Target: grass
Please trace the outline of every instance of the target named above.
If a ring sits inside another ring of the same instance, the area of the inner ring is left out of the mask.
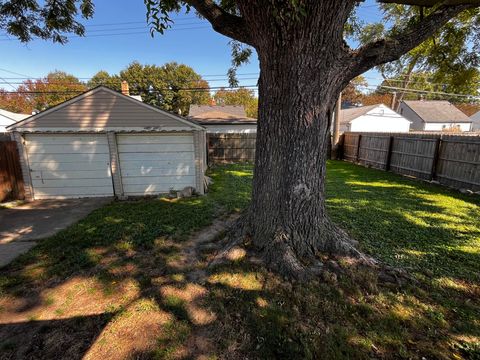
[[[214,268],[203,285],[189,283],[186,269],[175,266],[190,234],[209,225],[213,220],[244,209],[250,201],[252,167],[245,165],[217,166],[209,174],[215,181],[208,196],[181,200],[151,199],[113,203],[94,212],[77,224],[46,240],[0,272],[0,340],[0,348],[7,359],[34,351],[36,358],[194,358],[285,358],[368,359],[373,358],[480,359],[480,290],[479,286],[480,234],[480,199],[383,172],[332,161],[327,168],[327,205],[330,216],[360,242],[362,249],[388,264],[408,268],[418,281],[399,288],[381,286],[370,270],[353,267],[346,261],[341,264],[345,275],[325,277],[324,281],[301,284],[287,282],[257,266],[241,260]]]

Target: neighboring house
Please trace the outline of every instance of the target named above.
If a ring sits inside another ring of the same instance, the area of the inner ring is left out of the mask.
[[[104,87],[100,86],[61,104],[23,120],[9,127],[19,146],[22,171],[25,180],[27,197],[31,199],[115,196],[123,197],[161,194],[191,186],[203,195],[206,152],[205,129],[190,121]]]
[[[471,116],[472,124],[472,131],[480,132],[480,111]]]
[[[410,121],[383,104],[379,104],[369,106],[348,108],[341,111],[340,124],[340,132],[409,132],[410,126],[411,125]]]
[[[206,128],[208,133],[256,133],[257,127],[257,119],[247,117],[243,106],[229,105],[222,106],[218,105],[191,105],[189,112],[189,119],[193,120]]]
[[[471,130],[472,120],[460,110],[448,101],[401,101],[399,109],[401,115],[412,121],[411,129],[417,131],[459,131],[466,132]]]
[[[13,124],[18,121],[25,119],[25,118],[30,116],[31,115],[24,114],[20,114],[11,112],[1,109],[0,110],[0,133],[2,133],[6,132],[6,127],[7,127]]]

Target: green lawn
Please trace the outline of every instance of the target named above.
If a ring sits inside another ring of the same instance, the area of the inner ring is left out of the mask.
[[[332,162],[328,165],[327,188],[327,205],[330,216],[360,242],[362,249],[385,263],[409,268],[419,282],[400,288],[380,286],[371,270],[355,268],[347,261],[341,262],[345,275],[307,284],[291,284],[242,259],[215,268],[204,285],[190,283],[186,276],[188,270],[178,266],[178,260],[186,240],[192,232],[208,226],[213,220],[244,209],[249,203],[253,167],[246,165],[216,167],[209,174],[215,181],[208,196],[181,200],[151,199],[113,203],[94,212],[81,222],[46,240],[0,272],[0,340],[0,359],[30,353],[40,358],[191,358],[203,355],[207,358],[316,358],[337,359],[402,358],[425,359],[480,358],[480,199],[379,171],[340,162]],[[206,262],[211,255],[207,250],[203,257]]]

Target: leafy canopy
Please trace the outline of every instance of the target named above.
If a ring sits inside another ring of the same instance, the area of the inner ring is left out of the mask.
[[[247,116],[253,118],[258,118],[258,98],[256,98],[253,90],[244,88],[240,88],[235,90],[221,89],[216,92],[214,96],[215,101],[217,105],[243,105],[245,109]]]
[[[128,81],[131,95],[140,95],[145,103],[158,106],[165,110],[187,115],[191,104],[195,104],[204,105],[210,102],[209,85],[204,79],[189,66],[173,62],[167,63],[161,66],[155,65],[143,65],[138,62],[133,62],[117,74],[112,75],[105,71],[100,71],[91,78],[87,85],[91,88],[100,85],[104,85],[118,91],[121,90],[121,81]]]
[[[74,76],[61,71],[53,71],[43,78],[38,80],[26,80],[18,87],[17,92],[10,92],[0,89],[0,107],[15,112],[29,113],[33,110],[44,110],[67,100],[90,88],[103,85],[120,92],[122,80],[128,81],[131,95],[140,95],[145,103],[158,106],[165,110],[186,115],[188,114],[190,104],[208,104],[210,101],[209,84],[189,66],[172,62],[162,66],[152,65],[143,65],[137,62],[133,62],[117,74],[112,75],[105,71],[100,71],[93,76],[88,83],[84,83]]]
[[[190,67],[186,65],[173,62],[167,63],[161,66],[153,65],[142,65],[138,62],[134,62],[125,69],[121,71],[118,76],[122,81],[125,80],[129,83],[131,93],[141,95],[144,102],[163,108],[165,110],[170,111],[184,115],[188,114],[190,104],[208,104],[210,99],[208,83]]]
[[[474,8],[464,11],[446,24],[431,37],[424,42],[395,61],[377,66],[377,68],[385,79],[390,78],[390,81],[384,81],[384,85],[395,87],[407,87],[411,89],[438,91],[453,93],[478,95],[480,80],[480,8]],[[428,15],[433,10],[418,7],[395,4],[382,4],[381,8],[384,15],[381,21],[361,26],[355,36],[363,45],[401,31],[408,24]]]
[[[93,16],[94,12],[94,6],[92,0],[59,0],[51,1],[17,0],[3,1],[0,1],[0,28],[6,30],[7,34],[14,36],[23,42],[29,42],[35,37],[52,40],[55,42],[64,43],[68,40],[64,33],[72,33],[81,36],[86,32],[84,26],[80,23],[79,18],[87,19]]]
[[[0,107],[14,112],[27,113],[34,111],[41,111],[66,101],[82,92],[87,90],[86,85],[73,75],[69,74],[65,72],[56,70],[50,73],[42,79],[34,80],[26,80],[18,88],[16,93],[11,93],[4,91],[0,91]]]

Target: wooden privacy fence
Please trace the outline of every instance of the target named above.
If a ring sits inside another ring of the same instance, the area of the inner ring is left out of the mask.
[[[12,141],[0,142],[0,201],[8,200],[23,199],[24,197],[24,187],[19,158],[16,142]]]
[[[208,160],[208,164],[225,163],[254,162],[255,156],[256,133],[239,134],[241,133],[229,134],[207,134]]]
[[[457,135],[418,133],[402,133],[396,134],[374,133],[345,133],[343,140],[343,156],[345,160],[371,167],[428,180],[434,180],[444,185],[459,189],[469,189],[473,191],[480,191],[480,135]]]

